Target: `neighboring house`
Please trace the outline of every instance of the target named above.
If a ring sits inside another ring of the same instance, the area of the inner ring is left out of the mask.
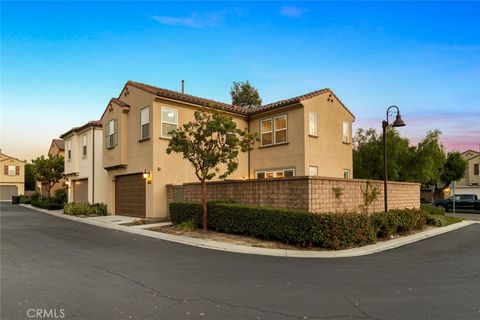
[[[73,202],[106,203],[107,199],[106,195],[108,183],[107,182],[107,171],[102,167],[103,136],[102,123],[99,121],[91,121],[81,126],[73,128],[61,135],[65,145],[65,168],[64,172],[68,189],[68,202]]]
[[[166,150],[170,139],[168,132],[194,119],[194,112],[203,106],[207,106],[228,112],[241,129],[248,128],[250,132],[258,133],[260,140],[249,153],[239,154],[239,167],[228,179],[264,179],[297,176],[324,176],[342,178],[352,178],[352,124],[354,116],[335,95],[330,89],[324,89],[293,98],[276,102],[251,109],[247,109],[135,82],[129,80],[124,87],[118,98],[111,99],[101,118],[105,135],[103,157],[103,166],[108,172],[107,202],[110,213],[117,214],[153,218],[167,216],[167,184],[178,184],[196,181],[192,166],[178,154],[167,155]]]
[[[477,194],[480,198],[480,152],[472,150],[467,150],[461,154],[463,158],[467,161],[468,165],[464,177],[456,183],[456,188],[455,192],[458,194]]]
[[[2,168],[0,176],[0,201],[11,201],[13,196],[24,195],[24,184],[25,186],[24,178],[25,172],[24,170],[25,162],[16,158],[3,154],[0,149],[0,161]]]
[[[64,141],[60,139],[52,139],[48,152],[48,155],[56,156],[60,156],[64,157]],[[48,192],[46,187],[45,184],[40,181],[36,181],[36,191],[41,194],[44,198],[48,197]],[[55,190],[56,191],[65,187],[65,181],[66,180],[62,179],[52,187],[51,192],[52,198],[55,194]]]

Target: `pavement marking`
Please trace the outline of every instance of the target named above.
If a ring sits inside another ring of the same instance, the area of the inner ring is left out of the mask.
[[[101,221],[90,218],[82,218],[63,214],[63,210],[49,210],[37,208],[30,205],[20,204],[22,206],[57,217],[101,227],[173,242],[193,246],[210,249],[238,253],[260,255],[284,257],[307,258],[337,258],[354,257],[368,255],[396,248],[442,234],[462,228],[476,223],[480,223],[480,221],[465,220],[461,222],[444,227],[440,227],[393,239],[357,248],[332,251],[321,251],[278,249],[251,247],[204,239],[199,239],[147,230],[143,228],[124,226],[109,222]],[[146,228],[153,227],[153,223]]]

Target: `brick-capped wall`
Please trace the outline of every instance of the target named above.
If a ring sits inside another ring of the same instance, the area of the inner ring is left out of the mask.
[[[261,180],[233,180],[208,182],[209,200],[231,199],[242,204],[301,209],[316,212],[330,212],[359,211],[363,201],[362,191],[366,188],[367,180],[318,177],[293,177],[289,178]],[[389,182],[389,209],[417,208],[420,206],[420,184],[397,182]],[[199,183],[183,183],[185,201],[192,202],[201,202],[201,189]],[[383,211],[383,181],[371,181],[372,187],[377,187],[380,193],[377,199],[369,208],[369,212],[376,212]],[[173,185],[167,185],[167,203],[173,202]],[[339,201],[335,197],[334,188],[341,188],[343,194]]]

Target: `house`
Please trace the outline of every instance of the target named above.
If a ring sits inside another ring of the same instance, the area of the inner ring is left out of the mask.
[[[352,177],[352,123],[355,117],[330,89],[324,89],[251,109],[247,109],[215,101],[128,80],[117,98],[111,98],[101,118],[104,132],[103,167],[108,171],[107,200],[109,211],[113,214],[117,214],[151,218],[159,218],[167,215],[167,185],[196,181],[192,166],[178,154],[167,155],[166,150],[170,138],[167,132],[194,119],[194,111],[206,106],[222,110],[231,115],[239,127],[258,134],[260,139],[252,151],[239,155],[239,167],[228,179],[266,179],[299,176],[326,176],[344,179]]]
[[[25,182],[24,180],[25,172],[24,170],[25,162],[16,158],[3,154],[0,149],[0,162],[3,169],[0,174],[0,201],[11,201],[13,196],[23,195]]]
[[[59,156],[64,157],[64,141],[60,139],[52,139],[48,152],[48,155],[55,156]],[[48,197],[48,190],[45,184],[41,181],[36,181],[36,192],[40,193],[42,197]],[[50,192],[51,192],[52,197],[54,195],[56,191],[65,187],[65,181],[66,180],[62,179],[52,187]]]
[[[468,164],[467,169],[465,173],[463,178],[456,183],[456,194],[477,194],[478,197],[480,197],[480,151],[468,150],[461,154],[462,158],[466,160]]]
[[[81,126],[73,128],[61,135],[65,145],[65,166],[64,173],[68,190],[68,202],[107,203],[107,172],[103,167],[102,163],[103,141],[103,134],[102,123],[99,121],[91,121]]]

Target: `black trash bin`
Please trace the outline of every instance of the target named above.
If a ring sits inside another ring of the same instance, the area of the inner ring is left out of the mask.
[[[17,205],[20,204],[20,196],[12,196],[12,203],[13,205]]]

